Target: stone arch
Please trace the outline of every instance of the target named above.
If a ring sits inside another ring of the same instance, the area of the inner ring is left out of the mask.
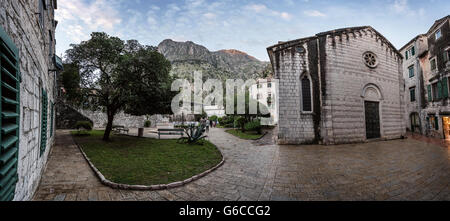
[[[384,100],[384,97],[380,88],[380,87],[375,84],[371,83],[368,83],[363,89],[361,97],[365,100],[368,101],[380,101]]]

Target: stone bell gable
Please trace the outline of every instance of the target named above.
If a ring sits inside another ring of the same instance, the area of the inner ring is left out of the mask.
[[[370,26],[341,29],[320,33],[315,36],[287,42],[282,42],[267,49],[273,66],[275,78],[279,79],[279,113],[278,144],[305,144],[314,143],[333,144],[363,142],[373,138],[388,139],[401,138],[405,133],[403,116],[404,94],[402,75],[402,56],[387,39]]]

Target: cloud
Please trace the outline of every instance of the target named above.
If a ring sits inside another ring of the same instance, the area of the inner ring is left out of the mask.
[[[389,5],[391,11],[396,12],[394,13],[410,16],[415,16],[419,15],[420,16],[424,16],[425,12],[426,11],[422,8],[418,9],[417,11],[412,9],[411,8],[409,4],[408,0],[394,0],[393,4]]]
[[[244,7],[247,10],[255,12],[255,13],[264,14],[281,18],[288,21],[291,20],[292,16],[292,15],[287,12],[283,12],[270,9],[265,5],[263,4],[251,4]]]
[[[304,11],[304,14],[311,17],[326,17],[326,14],[323,13],[319,11],[315,10],[306,10],[308,11]]]
[[[213,19],[217,17],[217,15],[213,13],[207,12],[209,13],[205,13],[203,16],[208,19]]]

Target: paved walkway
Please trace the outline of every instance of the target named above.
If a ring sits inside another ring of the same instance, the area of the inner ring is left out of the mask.
[[[221,129],[213,129],[210,133],[210,138],[222,151],[227,161],[221,168],[199,180],[179,188],[160,191],[128,191],[116,190],[103,186],[94,175],[67,132],[57,131],[57,142],[52,151],[48,166],[34,199],[39,200],[186,200],[309,200],[450,200],[450,149],[411,139],[363,144],[332,146],[297,146],[257,145],[250,141],[240,140],[226,133]]]

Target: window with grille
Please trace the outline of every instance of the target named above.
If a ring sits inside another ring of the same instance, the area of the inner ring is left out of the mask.
[[[312,100],[311,87],[311,83],[310,79],[306,76],[304,77],[303,77],[301,81],[302,89],[302,111],[307,112],[311,112],[312,110]]]
[[[0,201],[9,201],[13,200],[17,181],[18,179],[17,168],[19,145],[20,106],[20,83],[19,60],[19,53],[16,47],[4,30],[0,26],[0,67],[1,73],[0,80],[1,86],[0,95],[1,99],[0,110],[1,114],[0,127],[1,128],[0,137],[1,144],[0,151]]]

